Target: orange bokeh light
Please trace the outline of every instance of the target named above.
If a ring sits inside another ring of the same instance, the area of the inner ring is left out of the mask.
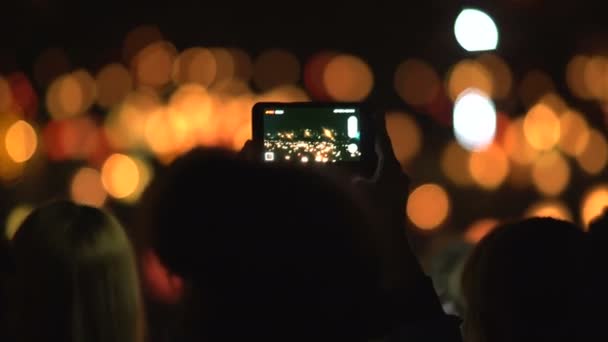
[[[528,142],[524,134],[524,122],[523,118],[517,118],[510,123],[505,131],[502,143],[505,151],[511,160],[518,164],[523,165],[529,164],[535,160],[539,152],[533,148]]]
[[[450,141],[445,147],[442,152],[440,162],[443,173],[455,184],[461,186],[465,186],[473,184],[473,180],[469,170],[469,164],[470,152],[466,150],[455,141]]]
[[[425,230],[433,230],[439,227],[445,221],[449,214],[450,210],[450,201],[447,192],[439,185],[430,183],[419,186],[410,194],[407,205],[407,215],[413,224],[420,229]]]
[[[323,81],[324,87],[331,98],[337,101],[360,101],[365,99],[370,93],[374,83],[374,79],[372,71],[368,64],[358,57],[351,55],[335,55],[327,64],[323,73]]]
[[[394,153],[396,157],[402,165],[404,165],[414,158],[419,151],[422,145],[422,134],[416,122],[412,117],[405,113],[395,112],[386,113],[386,123],[387,129],[392,145]]]
[[[576,157],[580,166],[586,173],[594,175],[599,173],[605,168],[608,161],[608,144],[604,135],[599,131],[595,129],[590,130],[589,140],[585,148],[580,155]]]
[[[274,49],[263,52],[256,60],[253,67],[253,80],[255,85],[261,90],[266,90],[283,85],[296,83],[300,78],[300,64],[296,56],[288,51],[280,49]]]
[[[38,143],[37,134],[30,124],[22,120],[19,120],[10,126],[6,133],[5,140],[5,147],[10,158],[17,163],[22,163],[30,159],[36,150]]]
[[[490,74],[493,80],[493,91],[491,95],[493,99],[505,99],[511,92],[513,80],[512,73],[507,63],[502,58],[497,55],[489,53],[485,53],[478,57],[477,61],[483,65]]]
[[[439,93],[441,85],[440,79],[437,73],[431,65],[422,60],[416,59],[408,59],[400,64],[396,70],[394,78],[394,86],[396,91],[403,100],[407,103],[414,106],[422,106],[431,103]]]
[[[103,186],[101,179],[101,175],[97,170],[87,167],[83,167],[76,172],[73,177],[70,188],[71,199],[75,202],[81,204],[96,207],[102,207],[106,201],[107,193]]]
[[[529,110],[524,119],[523,128],[524,134],[526,139],[531,146],[538,150],[548,150],[554,147],[558,142],[560,138],[560,120],[556,113],[548,106],[544,104],[537,104]]]
[[[454,101],[466,90],[471,88],[476,89],[486,94],[493,94],[494,86],[492,76],[483,64],[473,60],[465,59],[454,66],[450,72],[447,79],[447,87],[450,98]]]
[[[136,190],[140,181],[139,169],[133,159],[126,155],[122,154],[113,154],[105,161],[102,167],[101,176],[102,183],[105,189],[111,196],[119,199],[127,197],[133,194]]]
[[[502,148],[496,144],[492,144],[486,150],[471,152],[469,160],[469,171],[474,181],[480,186],[485,189],[492,190],[497,188],[504,182],[508,175],[510,166],[508,159]]]
[[[592,56],[585,65],[583,74],[585,86],[586,89],[593,98],[600,99],[605,99],[608,95],[608,58],[603,56]]]
[[[10,84],[7,80],[2,77],[0,77],[0,113],[7,111],[8,111],[13,103],[13,98],[12,91],[10,85]]]
[[[521,101],[526,108],[530,108],[532,106],[547,93],[555,92],[555,87],[552,80],[545,72],[538,70],[532,70],[525,75],[520,84],[519,91],[519,96]]]
[[[97,103],[104,108],[111,108],[121,103],[128,95],[132,91],[133,83],[130,74],[126,67],[117,63],[113,63],[102,68],[98,73],[96,78],[97,94]]]
[[[214,83],[216,83],[234,78],[236,74],[236,62],[234,57],[228,49],[220,48],[213,48],[209,50],[213,55],[216,65],[216,72],[215,76]]]
[[[160,87],[166,84],[170,81],[174,61],[177,54],[176,48],[170,43],[165,41],[158,41],[147,46],[136,54],[132,61],[135,78],[139,84],[152,87]]]
[[[567,206],[560,201],[554,200],[546,200],[533,204],[526,210],[525,217],[549,217],[562,220],[568,221],[572,221],[572,215],[570,211]]]
[[[46,105],[50,115],[55,119],[63,119],[75,116],[82,113],[86,108],[86,90],[77,77],[73,74],[68,74],[54,80],[47,91],[46,101]]]
[[[125,63],[129,65],[131,64],[132,60],[142,49],[151,44],[162,40],[163,37],[160,31],[157,27],[148,25],[143,25],[135,28],[127,34],[123,43],[123,58]]]
[[[604,184],[597,186],[593,188],[584,195],[581,206],[581,216],[584,226],[588,227],[591,222],[596,218],[600,216],[608,206],[608,185]]]
[[[569,165],[565,159],[557,152],[554,151],[541,155],[535,162],[532,169],[532,179],[537,190],[541,193],[547,196],[556,196],[563,192],[569,183],[571,174]]]
[[[492,218],[484,218],[486,219],[481,219],[471,224],[467,229],[464,236],[464,240],[472,244],[475,244],[482,240],[485,236],[495,229],[498,224],[500,223],[499,220]]]
[[[589,99],[593,97],[587,86],[585,82],[585,70],[591,58],[581,55],[577,55],[568,63],[566,71],[566,78],[567,84],[571,92],[576,96],[582,99]]]
[[[179,84],[192,83],[196,83],[206,87],[209,87],[216,78],[217,70],[217,64],[214,55],[210,50],[204,48],[194,47],[183,51],[175,61],[172,72],[172,78],[175,83]]]
[[[583,115],[581,113],[574,111],[566,111],[560,118],[560,129],[561,133],[559,142],[558,143],[559,148],[565,153],[571,156],[579,156],[586,149],[590,139],[590,133],[589,126]]]

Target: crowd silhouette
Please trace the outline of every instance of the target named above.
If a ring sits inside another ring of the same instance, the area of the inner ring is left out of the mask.
[[[146,189],[132,234],[128,235],[122,226],[109,212],[60,200],[36,208],[22,224],[12,241],[3,241],[0,312],[3,341],[143,342],[148,341],[457,341],[478,342],[607,341],[603,323],[607,286],[605,266],[608,213],[593,223],[588,233],[572,223],[548,218],[534,218],[502,224],[477,244],[465,262],[462,278],[462,319],[446,313],[430,278],[426,276],[407,239],[404,212],[410,182],[395,159],[382,117],[378,124],[378,166],[372,179],[351,178],[310,169],[257,162],[250,143],[240,155],[217,149],[195,149],[176,160]],[[183,293],[177,302],[161,306],[146,299],[140,285],[141,255],[152,251],[169,272],[183,280]]]

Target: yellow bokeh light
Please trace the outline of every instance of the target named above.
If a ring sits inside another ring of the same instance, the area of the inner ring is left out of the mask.
[[[425,230],[432,230],[438,228],[446,219],[450,211],[450,201],[447,192],[439,185],[430,183],[422,185],[417,188],[410,194],[407,205],[407,215],[413,224],[420,229]]]
[[[590,60],[588,56],[577,55],[568,63],[566,71],[566,78],[567,84],[571,92],[576,96],[582,99],[589,99],[593,97],[586,85],[585,80],[585,70]]]
[[[139,179],[137,183],[137,187],[135,189],[131,194],[126,197],[122,198],[122,200],[128,203],[134,203],[138,201],[145,190],[150,183],[153,177],[153,171],[151,166],[144,159],[136,158],[131,158],[136,164],[139,176]]]
[[[3,112],[8,111],[10,107],[13,102],[13,98],[12,91],[10,85],[8,81],[2,77],[0,77],[0,113]]]
[[[194,47],[183,51],[175,61],[172,72],[172,79],[176,84],[196,83],[206,87],[210,86],[216,77],[217,71],[217,63],[214,54],[209,50],[204,48]]]
[[[524,119],[523,128],[524,134],[526,139],[531,146],[538,150],[548,150],[554,147],[558,142],[560,138],[560,120],[556,113],[548,106],[544,104],[537,104],[529,110]]]
[[[553,92],[548,92],[539,99],[538,103],[546,106],[550,108],[558,116],[569,110],[569,109],[565,101],[557,94]]]
[[[469,226],[466,231],[464,236],[464,240],[472,244],[476,244],[480,241],[488,234],[500,223],[499,220],[492,218],[485,218],[476,221]]]
[[[443,150],[441,156],[441,168],[444,174],[455,184],[461,186],[465,186],[473,184],[473,180],[469,170],[468,164],[469,160],[470,152],[466,150],[455,141],[450,141]]]
[[[175,149],[175,142],[171,126],[170,115],[166,109],[162,108],[150,114],[146,121],[145,128],[145,135],[146,141],[150,149],[158,155],[167,155],[172,153]]]
[[[394,78],[394,86],[396,91],[403,100],[407,103],[414,106],[421,106],[431,103],[436,97],[441,89],[441,82],[437,73],[431,65],[422,60],[416,59],[408,59],[400,64],[396,70]]]
[[[229,80],[235,77],[236,70],[236,66],[234,57],[231,52],[227,49],[223,48],[213,48],[209,50],[213,55],[216,65],[216,72],[215,76],[214,83],[220,82],[225,80]]]
[[[386,123],[387,129],[392,145],[396,157],[403,166],[405,164],[414,158],[421,148],[422,142],[422,137],[421,132],[415,120],[410,116],[404,113],[394,112],[386,113]]]
[[[127,197],[133,194],[139,185],[140,179],[139,169],[133,159],[128,156],[121,154],[113,154],[105,161],[102,168],[101,177],[102,183],[107,192],[112,196],[119,199]]]
[[[605,168],[608,161],[608,144],[604,135],[599,131],[595,129],[590,130],[589,140],[585,148],[581,154],[577,156],[577,160],[581,168],[586,172],[593,175],[598,174]]]
[[[58,78],[52,82],[47,92],[46,99],[46,105],[50,115],[55,119],[65,119],[82,113],[86,106],[85,90],[81,84],[80,80],[72,74],[68,74]]]
[[[151,91],[139,90],[129,94],[123,103],[119,106],[107,116],[104,127],[106,135],[111,146],[120,150],[142,147],[145,142],[144,135],[146,121],[150,114],[158,111],[161,106],[160,100],[157,94]]]
[[[87,167],[83,167],[76,172],[73,177],[71,182],[70,189],[71,199],[76,203],[96,207],[102,207],[106,201],[107,195],[101,180],[101,175],[97,170]]]
[[[535,162],[532,169],[532,179],[537,190],[541,193],[547,196],[555,196],[564,191],[570,180],[570,167],[566,160],[557,152],[554,151],[541,155]]]
[[[12,240],[17,231],[25,220],[33,210],[32,206],[24,204],[25,205],[19,205],[13,208],[8,215],[6,221],[5,230],[5,234],[8,239]]]
[[[585,88],[593,98],[600,99],[604,99],[608,94],[608,58],[603,56],[594,56],[585,64],[583,77],[584,77]]]
[[[476,89],[486,94],[493,94],[494,86],[492,76],[482,63],[472,60],[466,59],[455,65],[449,74],[447,81],[447,87],[450,98],[454,101],[466,90],[471,88]]]
[[[519,90],[519,94],[521,101],[526,108],[529,108],[538,102],[544,95],[555,91],[555,87],[552,80],[545,72],[538,70],[532,70],[525,75],[520,84]]]
[[[489,53],[485,53],[478,57],[477,61],[483,65],[490,74],[493,80],[493,93],[490,95],[495,99],[504,99],[510,94],[513,81],[512,73],[507,63],[502,58],[497,55]]]
[[[573,156],[579,156],[586,148],[590,139],[590,133],[588,124],[584,117],[581,113],[574,111],[566,111],[560,118],[560,129],[561,133],[558,145],[561,150],[568,155]]]
[[[525,217],[549,217],[562,220],[568,221],[572,221],[572,215],[570,211],[567,206],[560,201],[556,200],[546,200],[539,202],[532,205],[526,210]]]
[[[177,54],[176,48],[171,43],[164,41],[158,41],[147,46],[137,54],[133,60],[134,75],[139,84],[154,87],[160,87],[169,82],[172,74],[173,64]]]
[[[300,78],[300,64],[297,58],[291,53],[285,50],[279,49],[274,49],[263,52],[256,60],[253,67],[253,80],[256,86],[261,90],[267,90],[279,86],[287,84],[295,84]]]
[[[524,130],[524,120],[521,118],[517,118],[508,125],[503,136],[502,142],[503,144],[503,148],[511,160],[518,164],[523,165],[529,164],[535,160],[539,152],[530,145],[525,137]]]
[[[608,184],[603,184],[597,186],[593,188],[584,195],[581,206],[581,216],[584,226],[588,227],[591,222],[596,218],[600,216],[607,207],[608,209]]]
[[[323,73],[323,83],[326,90],[330,97],[337,101],[360,101],[365,99],[371,91],[374,83],[374,79],[372,71],[368,64],[358,57],[351,55],[343,55],[335,55],[327,64]]]
[[[127,68],[120,64],[114,63],[103,67],[98,73],[96,78],[97,94],[97,103],[104,108],[110,108],[117,105],[123,101],[131,91],[133,86],[131,76]]]
[[[10,158],[17,163],[22,163],[30,159],[36,150],[38,142],[36,133],[30,124],[22,120],[19,120],[9,127],[6,133],[5,140],[5,147]]]
[[[474,181],[480,186],[485,189],[492,190],[498,188],[506,179],[509,173],[509,167],[510,167],[508,159],[502,148],[496,144],[492,144],[486,150],[471,152],[469,160],[469,171]]]

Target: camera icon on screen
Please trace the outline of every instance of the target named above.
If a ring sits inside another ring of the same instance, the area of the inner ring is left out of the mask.
[[[273,161],[275,160],[275,156],[274,152],[265,152],[264,156],[264,160],[267,161]]]

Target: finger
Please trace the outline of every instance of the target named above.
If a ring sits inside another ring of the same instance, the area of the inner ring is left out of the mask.
[[[252,140],[247,140],[243,146],[243,147],[239,152],[239,156],[246,159],[251,160],[255,158],[255,148],[254,144]]]
[[[385,114],[380,114],[376,116],[375,124],[376,128],[376,139],[375,148],[378,159],[378,167],[374,176],[379,177],[383,174],[390,171],[394,172],[397,171],[401,172],[401,165],[395,156],[390,138],[387,131]]]

